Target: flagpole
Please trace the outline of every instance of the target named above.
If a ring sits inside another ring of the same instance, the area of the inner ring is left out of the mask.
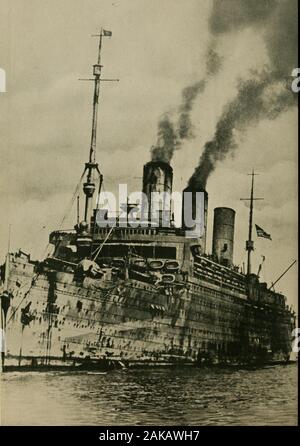
[[[99,39],[99,44],[98,59],[98,65],[101,65],[101,58],[102,42],[103,32],[103,28],[101,27]]]

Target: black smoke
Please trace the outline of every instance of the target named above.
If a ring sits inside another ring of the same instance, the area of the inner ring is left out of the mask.
[[[217,163],[225,159],[228,154],[233,153],[237,147],[235,136],[236,132],[244,132],[251,126],[256,125],[261,119],[274,119],[282,112],[297,104],[297,97],[291,90],[291,80],[290,76],[293,68],[298,66],[297,55],[297,39],[298,35],[297,20],[297,0],[265,0],[261,1],[253,0],[214,0],[210,22],[210,30],[215,39],[224,33],[235,32],[244,27],[256,27],[262,34],[269,58],[266,68],[261,72],[249,73],[249,79],[239,81],[236,96],[226,104],[216,126],[214,137],[206,143],[198,165],[188,183],[191,188],[201,189],[205,188],[208,177],[215,170]]]
[[[205,89],[205,80],[200,80],[182,90],[182,100],[177,112],[178,118],[176,124],[173,123],[171,115],[167,113],[162,116],[158,123],[157,141],[156,145],[151,148],[151,155],[152,161],[161,161],[170,162],[173,156],[175,150],[180,148],[183,140],[194,138],[193,128],[191,118],[191,112],[193,108],[196,97]]]
[[[182,103],[179,109],[180,113],[178,121],[178,134],[180,139],[188,139],[194,136],[192,132],[192,126],[190,114],[193,108],[195,100],[198,95],[204,91],[206,82],[205,80],[201,80],[185,88],[182,93]]]
[[[206,85],[207,79],[205,78],[193,83],[182,90],[182,96],[181,103],[176,111],[177,120],[172,117],[171,113],[167,113],[162,116],[158,123],[157,140],[156,145],[151,148],[151,155],[152,161],[161,161],[170,162],[175,151],[181,147],[184,140],[188,140],[195,137],[191,118],[191,113],[193,109],[195,101],[198,95],[204,91]],[[207,76],[211,76],[217,73],[221,65],[221,58],[211,47],[207,54]]]
[[[213,0],[212,10],[209,21],[210,32],[214,36],[218,37],[218,35],[230,32],[235,32],[246,27],[251,27],[265,26],[267,20],[278,5],[281,0]]]
[[[177,133],[171,120],[169,115],[165,114],[160,120],[158,124],[158,137],[157,144],[151,148],[151,155],[152,161],[163,161],[169,163],[173,155],[174,151],[178,146],[179,142]]]

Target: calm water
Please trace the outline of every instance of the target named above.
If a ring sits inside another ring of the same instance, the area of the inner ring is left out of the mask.
[[[148,425],[152,424],[169,425],[297,425],[297,365],[285,366],[275,366],[251,371],[247,370],[186,369],[176,370],[130,370],[110,372],[106,374],[86,373],[68,373],[58,372],[42,373],[34,372],[30,373],[18,372],[5,374],[2,380],[1,391],[2,425]]]

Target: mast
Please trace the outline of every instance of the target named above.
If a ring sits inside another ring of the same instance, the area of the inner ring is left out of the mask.
[[[251,253],[254,249],[254,243],[252,239],[253,218],[253,203],[254,183],[254,172],[252,172],[252,178],[251,189],[250,202],[249,221],[248,240],[246,241],[247,259],[247,275],[251,274]]]
[[[263,198],[254,198],[254,176],[257,175],[253,170],[251,174],[247,174],[252,176],[250,198],[241,198],[240,200],[246,201],[250,201],[249,221],[248,234],[248,240],[246,241],[247,261],[247,275],[251,275],[251,254],[253,250],[254,252],[254,242],[252,239],[253,219],[254,201],[257,200],[263,200]]]
[[[101,79],[101,71],[103,66],[101,62],[102,38],[112,36],[112,32],[101,29],[100,34],[92,36],[94,37],[99,37],[98,58],[97,63],[93,65],[93,73],[94,79],[80,79],[83,80],[89,80],[94,81],[93,109],[92,120],[92,129],[90,146],[89,157],[89,161],[85,165],[85,171],[87,172],[86,181],[83,185],[83,190],[86,197],[85,202],[84,221],[89,224],[92,211],[92,202],[95,189],[94,176],[94,170],[96,170],[101,176],[98,165],[96,162],[96,150],[97,128],[98,109],[100,88],[100,82],[105,81],[118,81],[118,79]]]
[[[92,201],[95,189],[95,184],[93,181],[93,173],[95,169],[99,172],[98,165],[96,162],[96,147],[97,125],[98,108],[100,87],[100,79],[102,66],[101,63],[102,35],[103,37],[102,28],[101,29],[99,40],[98,59],[97,64],[93,65],[94,85],[93,107],[92,124],[92,130],[90,147],[89,158],[88,163],[85,163],[85,170],[87,173],[86,181],[83,186],[83,190],[86,197],[85,204],[84,221],[89,222],[91,214]]]

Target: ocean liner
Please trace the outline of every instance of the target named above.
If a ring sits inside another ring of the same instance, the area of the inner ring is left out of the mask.
[[[259,276],[251,271],[251,253],[254,249],[252,235],[254,173],[252,179],[250,201],[249,236],[246,245],[248,256],[247,271],[241,271],[233,263],[235,210],[224,207],[215,208],[214,214],[212,254],[206,254],[206,240],[208,197],[206,190],[188,190],[194,194],[202,192],[204,199],[204,213],[203,231],[200,237],[186,237],[185,226],[177,227],[172,220],[169,227],[145,225],[134,228],[117,219],[114,226],[101,227],[97,224],[98,208],[93,209],[94,190],[102,191],[103,177],[96,162],[97,111],[101,79],[101,53],[102,37],[110,34],[106,31],[100,31],[98,62],[93,66],[94,84],[92,134],[88,161],[85,165],[83,189],[85,196],[84,220],[78,218],[74,230],[56,230],[49,235],[54,252],[42,261],[33,261],[26,252],[7,253],[5,262],[1,267],[1,322],[2,344],[1,365],[4,370],[42,368],[75,368],[82,369],[112,367],[219,364],[234,365],[263,364],[289,360],[292,342],[292,331],[295,326],[295,314],[286,303],[286,297],[259,281]],[[143,168],[143,192],[150,198],[152,192],[172,192],[173,170],[169,163],[162,161],[150,161]],[[197,201],[192,199],[192,214],[196,214]],[[148,209],[150,214],[152,204],[150,199]]]

